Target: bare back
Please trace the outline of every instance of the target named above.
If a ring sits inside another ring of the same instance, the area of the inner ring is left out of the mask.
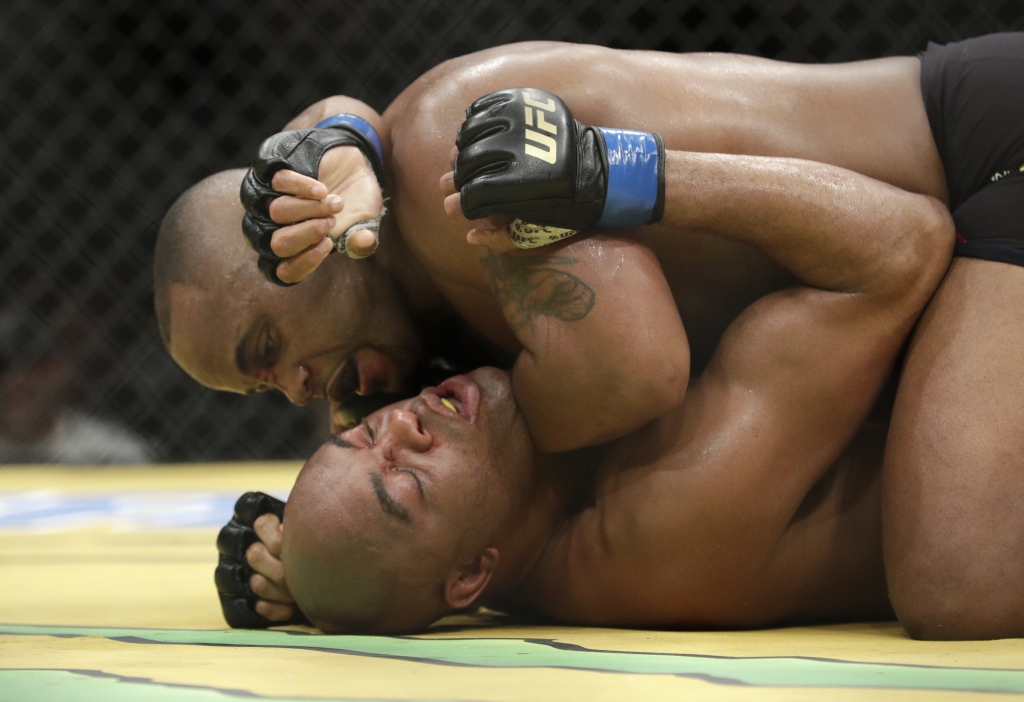
[[[394,205],[400,230],[416,258],[455,307],[491,339],[511,350],[518,347],[491,295],[488,280],[475,249],[464,245],[465,224],[446,219],[437,196],[436,182],[449,168],[454,136],[471,101],[489,92],[513,86],[537,87],[560,94],[582,123],[659,132],[671,150],[795,157],[837,165],[915,192],[945,199],[945,180],[922,102],[917,58],[893,58],[837,65],[798,65],[736,55],[621,51],[590,46],[550,43],[524,43],[477,53],[438,65],[407,88],[385,112],[384,119],[393,147]],[[634,233],[634,239],[652,251],[662,267],[689,335],[696,368],[704,366],[726,326],[755,299],[792,283],[792,278],[758,251],[708,232],[683,232],[652,225]]]

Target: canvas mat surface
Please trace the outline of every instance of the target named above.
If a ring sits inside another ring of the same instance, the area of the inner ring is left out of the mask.
[[[299,465],[279,464],[221,464],[139,469],[0,468],[0,702],[52,700],[226,702],[245,697],[269,700],[623,700],[691,699],[711,700],[939,700],[1024,695],[1024,640],[960,643],[911,641],[894,622],[744,632],[656,632],[525,625],[489,615],[447,619],[426,635],[410,637],[323,636],[312,630],[231,631],[225,628],[212,582],[216,531],[227,519],[239,493],[256,488],[285,498]]]

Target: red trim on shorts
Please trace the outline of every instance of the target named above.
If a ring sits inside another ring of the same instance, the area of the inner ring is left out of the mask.
[[[967,243],[967,240],[958,232],[956,232],[956,239],[957,243],[961,243],[962,244]]]

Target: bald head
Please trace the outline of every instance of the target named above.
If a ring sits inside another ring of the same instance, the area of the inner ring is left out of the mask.
[[[414,631],[425,627],[448,612],[442,593],[451,553],[440,554],[423,544],[415,528],[379,511],[364,471],[339,469],[338,439],[333,438],[334,450],[326,446],[315,454],[303,469],[288,499],[282,554],[290,590],[303,613],[323,631],[341,633],[393,633]],[[360,490],[366,494],[366,500],[350,499]]]
[[[242,168],[218,173],[204,179],[183,193],[167,212],[159,229],[154,258],[155,304],[161,335],[166,345],[170,348],[170,288],[173,283],[204,289],[210,281],[244,266],[252,267],[255,254],[247,248],[241,230],[241,223],[244,212],[239,199],[239,187],[245,172]]]

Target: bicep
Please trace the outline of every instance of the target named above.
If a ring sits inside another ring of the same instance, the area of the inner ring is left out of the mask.
[[[670,449],[686,467],[687,492],[703,496],[693,518],[716,526],[725,539],[729,534],[768,546],[782,533],[810,489],[839,457],[865,420],[892,367],[892,363],[914,320],[913,305],[890,304],[860,293],[838,293],[799,287],[770,294],[747,309],[728,329],[708,369],[690,389],[683,407],[673,418],[680,441]],[[753,519],[736,521],[736,505]]]

